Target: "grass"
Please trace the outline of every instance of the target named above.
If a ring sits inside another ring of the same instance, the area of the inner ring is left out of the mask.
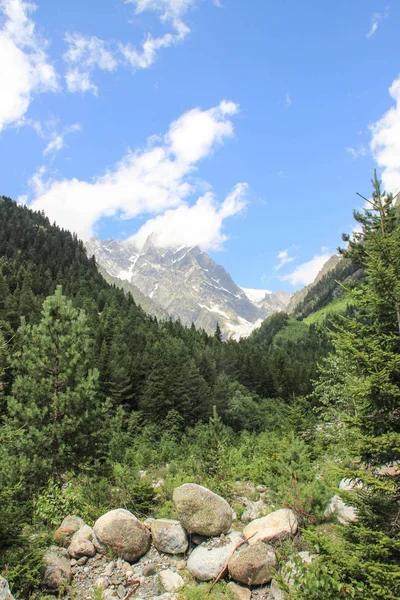
[[[343,295],[326,306],[311,314],[302,321],[304,323],[308,325],[315,324],[324,323],[326,319],[335,315],[344,314],[349,304],[349,300],[347,296]]]

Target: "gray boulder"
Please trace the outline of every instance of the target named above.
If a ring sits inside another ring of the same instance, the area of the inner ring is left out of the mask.
[[[72,577],[72,572],[68,553],[64,548],[60,548],[55,546],[51,546],[44,556],[44,561],[45,565],[43,574],[42,583],[46,590],[52,593],[57,592],[60,588],[64,588],[70,584]]]
[[[232,522],[232,511],[227,501],[205,487],[195,484],[189,483],[181,486],[175,489],[173,495],[173,501],[180,521],[188,532],[209,536],[216,536],[222,533],[226,534],[230,529]]]
[[[227,536],[222,536],[203,543],[195,548],[189,557],[186,567],[193,576],[200,581],[207,581],[215,579],[219,574],[222,569],[227,562],[237,544],[243,540],[243,536],[237,532],[233,532]]]
[[[7,580],[0,576],[0,600],[15,600],[10,591],[9,585],[7,581]]]
[[[151,535],[148,529],[131,513],[124,509],[115,509],[101,516],[96,522],[93,529],[96,536],[100,543],[128,562],[135,562],[148,551],[151,543]]]
[[[178,554],[186,552],[188,545],[188,537],[186,532],[178,520],[167,519],[158,519],[151,522],[151,532],[154,546],[161,552],[168,554]]]
[[[276,558],[274,549],[270,546],[260,541],[256,543],[238,550],[229,561],[228,566],[230,576],[236,581],[248,585],[261,585],[270,581],[273,576],[276,563]]]

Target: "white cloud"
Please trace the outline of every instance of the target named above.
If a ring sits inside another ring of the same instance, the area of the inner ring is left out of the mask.
[[[292,104],[292,100],[290,95],[288,94],[290,93],[286,93],[285,98],[285,108],[287,108]]]
[[[69,47],[63,57],[68,66],[68,69],[65,76],[67,87],[70,92],[83,92],[90,91],[97,95],[97,87],[90,81],[90,74],[96,67],[102,70],[111,71],[117,68],[118,63],[111,50],[108,43],[94,36],[86,36],[76,33],[67,33],[65,39]]]
[[[293,285],[308,285],[313,281],[323,266],[331,256],[324,247],[321,250],[322,253],[314,256],[311,260],[296,267],[292,273],[281,277],[281,281],[287,281]]]
[[[55,131],[52,132],[49,137],[49,141],[44,150],[43,153],[44,156],[49,155],[49,154],[54,155],[66,146],[65,140],[65,136],[72,133],[79,132],[81,128],[80,124],[75,124],[63,128],[62,132],[58,133]]]
[[[369,39],[375,34],[378,28],[381,21],[387,18],[389,13],[388,11],[388,7],[387,7],[384,13],[374,13],[371,20],[371,27],[369,31],[367,32],[366,37]]]
[[[34,93],[49,91],[54,91],[58,90],[57,76],[53,66],[49,62],[46,54],[43,49],[47,44],[46,40],[40,39],[35,32],[35,25],[29,15],[35,10],[35,5],[19,0],[0,0],[0,15],[5,19],[0,31],[0,127],[0,131],[5,127],[19,122],[24,116],[28,109]]]
[[[353,147],[345,147],[346,152],[348,152],[354,161],[358,158],[367,154],[367,149],[363,146],[361,145],[357,147],[357,149]]]
[[[160,247],[171,247],[183,245],[190,246],[197,245],[204,250],[211,249],[219,249],[228,237],[222,231],[224,220],[242,211],[246,205],[246,194],[248,186],[244,183],[239,183],[220,205],[216,204],[215,196],[210,192],[199,198],[193,206],[185,204],[175,209],[166,211],[165,213],[147,221],[136,234],[129,239],[139,248],[143,246],[149,235],[153,234],[153,242]]]
[[[382,170],[382,180],[386,190],[395,194],[400,190],[400,75],[393,82],[389,90],[389,92],[395,103],[378,121],[370,126],[372,137],[370,144],[370,148],[374,158],[378,165]]]
[[[286,264],[294,261],[295,259],[294,257],[290,257],[289,255],[289,251],[290,250],[286,249],[278,253],[277,258],[279,259],[279,263],[273,267],[275,270],[279,270]]]
[[[194,5],[196,0],[125,0],[125,4],[135,4],[135,14],[138,15],[149,11],[159,13],[159,20],[173,30],[155,38],[149,31],[139,48],[132,43],[112,42],[102,40],[94,36],[87,36],[77,33],[67,33],[66,38],[69,47],[63,57],[68,67],[65,77],[69,92],[91,92],[97,96],[98,89],[91,79],[91,74],[95,67],[109,72],[126,63],[134,69],[145,69],[151,66],[156,60],[160,49],[174,46],[183,41],[190,32],[190,28],[182,19],[187,10]]]
[[[43,172],[39,173],[32,182],[34,198],[30,205],[34,210],[44,210],[51,220],[55,220],[59,225],[76,232],[85,239],[93,235],[95,224],[101,217],[114,216],[121,218],[131,218],[146,214],[156,215],[172,208],[184,207],[188,197],[196,191],[189,177],[195,170],[198,161],[210,155],[225,138],[232,135],[233,129],[231,118],[239,108],[234,103],[223,101],[217,106],[205,111],[198,109],[191,110],[172,123],[167,134],[157,141],[151,138],[151,144],[145,148],[129,152],[110,170],[90,181],[84,181],[76,179],[44,180]],[[242,209],[244,187],[240,187],[219,206],[214,205],[215,212],[221,220]],[[200,203],[196,210],[203,214],[208,210],[211,214],[213,204],[210,197]],[[177,218],[170,216],[168,222],[175,223]]]

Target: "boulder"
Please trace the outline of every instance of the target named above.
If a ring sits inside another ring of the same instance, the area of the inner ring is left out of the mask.
[[[97,552],[101,553],[104,551],[104,547],[100,543],[97,538],[94,532],[93,528],[92,528],[85,524],[77,531],[72,535],[71,543],[76,541],[87,540],[91,542],[95,548]]]
[[[243,503],[245,504],[246,508],[241,517],[241,521],[245,523],[256,519],[266,512],[265,507],[263,500],[253,501],[246,498],[242,498]]]
[[[159,572],[160,583],[166,592],[173,592],[177,591],[183,587],[185,583],[183,578],[179,574],[169,569]]]
[[[79,529],[85,525],[84,521],[79,517],[74,515],[70,515],[65,517],[60,526],[55,533],[55,537],[59,540],[66,544],[70,542],[73,536]]]
[[[195,548],[189,557],[186,567],[190,573],[200,581],[207,581],[215,579],[219,574],[231,555],[234,549],[243,539],[242,535],[237,532],[233,532],[227,536],[222,536],[203,543]]]
[[[346,504],[339,495],[334,495],[331,499],[325,512],[326,516],[334,515],[337,519],[340,524],[344,525],[357,519],[357,509],[353,506]]]
[[[82,557],[92,557],[96,554],[96,550],[93,544],[90,540],[84,539],[73,540],[68,548],[68,552],[69,556],[73,558],[78,559]]]
[[[100,543],[128,562],[135,562],[148,551],[151,543],[151,535],[148,529],[131,513],[124,509],[116,509],[108,512],[101,516],[96,522],[93,529],[96,536]]]
[[[72,572],[68,552],[63,548],[51,546],[44,556],[44,561],[45,565],[43,574],[42,583],[45,588],[48,592],[54,593],[70,584],[72,577]]]
[[[227,588],[230,592],[233,597],[238,600],[251,600],[252,596],[252,591],[247,588],[242,587],[233,582],[229,582],[227,585]]]
[[[151,522],[151,532],[154,546],[161,552],[168,554],[180,554],[186,552],[188,545],[188,537],[186,532],[178,520],[167,519],[158,519]]]
[[[249,541],[250,545],[256,544],[259,541],[268,541],[276,538],[281,539],[296,534],[298,527],[298,520],[294,512],[290,509],[283,508],[275,511],[264,517],[255,520],[249,523],[245,528],[243,532],[245,538],[253,536]]]
[[[248,585],[261,585],[270,581],[274,575],[276,563],[276,556],[273,548],[263,542],[259,541],[252,545],[242,548],[229,559],[228,567],[230,576],[236,581]]]
[[[7,580],[0,576],[0,600],[14,600],[14,598],[11,593],[10,590]]]
[[[178,517],[182,524],[188,532],[209,536],[216,536],[229,531],[232,523],[232,511],[227,501],[205,487],[195,484],[189,483],[181,486],[175,489],[173,495],[173,500]]]

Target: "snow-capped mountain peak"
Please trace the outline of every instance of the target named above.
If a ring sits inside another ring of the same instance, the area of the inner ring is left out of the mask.
[[[86,244],[89,253],[95,255],[98,263],[110,275],[129,282],[138,288],[144,295],[174,318],[179,318],[185,326],[194,323],[196,327],[204,329],[209,333],[214,333],[217,322],[227,337],[246,337],[254,328],[258,327],[264,318],[273,312],[285,309],[290,297],[282,292],[276,295],[268,290],[244,289],[238,286],[224,268],[213,261],[209,255],[196,246],[181,246],[174,248],[159,248],[154,244],[154,240],[150,235],[140,252],[128,242],[112,240],[103,241],[91,238]]]

